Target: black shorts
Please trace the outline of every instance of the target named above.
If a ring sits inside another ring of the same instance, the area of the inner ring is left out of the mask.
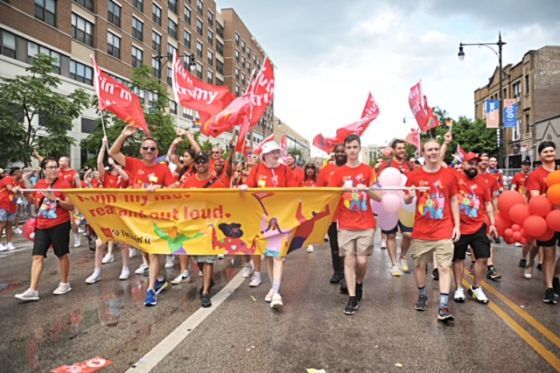
[[[32,252],[32,256],[40,255],[46,257],[48,250],[52,244],[54,252],[57,257],[61,257],[69,253],[69,245],[71,225],[70,221],[47,229],[37,229],[35,232],[34,244]]]
[[[560,245],[560,233],[556,233],[554,237],[551,239],[547,241],[541,241],[537,240],[537,246],[542,247],[555,247],[558,245]]]
[[[381,230],[383,234],[394,235],[396,234],[399,229],[401,233],[412,233],[413,229],[412,227],[407,227],[402,224],[399,219],[397,224],[393,229],[385,231],[386,230]]]
[[[453,261],[465,260],[467,251],[469,246],[473,249],[475,259],[485,259],[490,257],[491,249],[491,244],[490,240],[486,234],[487,226],[483,225],[480,230],[472,234],[468,235],[461,235],[460,240],[454,243],[454,252]]]

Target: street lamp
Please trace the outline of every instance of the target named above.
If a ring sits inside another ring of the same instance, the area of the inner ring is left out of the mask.
[[[180,55],[178,56],[181,58],[187,58],[188,60],[189,71],[195,71],[196,69],[196,61],[194,53],[192,54],[184,53],[186,54]],[[161,79],[161,70],[162,64],[163,66],[162,60],[169,59],[171,59],[171,57],[168,53],[167,55],[158,55],[152,56],[152,58],[158,61],[158,65],[160,72],[158,78]]]
[[[460,42],[458,56],[459,60],[463,61],[465,56],[464,49],[465,46],[474,46],[485,47],[491,50],[498,57],[499,65],[499,138],[498,147],[499,155],[498,155],[500,164],[503,168],[505,166],[504,157],[504,150],[503,111],[503,80],[502,57],[502,47],[507,43],[502,41],[501,32],[499,34],[498,41],[495,43],[464,43]],[[498,46],[498,51],[491,47],[492,46]]]

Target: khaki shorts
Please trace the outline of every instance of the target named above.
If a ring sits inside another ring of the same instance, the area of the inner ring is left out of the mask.
[[[412,257],[414,260],[416,267],[426,264],[432,263],[434,256],[438,267],[451,267],[454,251],[454,245],[452,239],[434,241],[413,239],[411,243],[412,253]]]
[[[352,231],[346,230],[338,230],[339,257],[349,256],[371,256],[373,253],[374,237],[375,229],[369,229],[367,230]]]

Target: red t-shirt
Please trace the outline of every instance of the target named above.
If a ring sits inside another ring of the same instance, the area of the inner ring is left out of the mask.
[[[303,184],[305,173],[304,175],[304,171],[301,167],[297,167],[297,166],[291,169],[295,179],[297,186],[302,186]]]
[[[252,168],[246,181],[246,184],[250,187],[295,187],[299,186],[295,180],[292,171],[284,163],[275,168],[269,168],[264,163],[260,163]]]
[[[415,221],[413,229],[412,238],[416,239],[432,241],[450,239],[452,238],[454,223],[451,208],[451,198],[457,195],[457,187],[456,173],[454,170],[442,167],[437,172],[431,173],[425,171],[423,167],[419,167],[408,175],[407,186],[426,187],[431,188],[427,191],[417,191],[417,201]]]
[[[527,195],[529,194],[527,188],[527,183],[529,174],[527,172],[527,174],[523,172],[519,172],[513,177],[512,181],[512,185],[516,185],[516,190],[522,194]]]
[[[401,173],[407,176],[408,176],[408,173],[412,172],[412,170],[409,163],[405,160],[401,162],[396,161],[395,159],[390,159],[392,160],[384,160],[380,168],[380,172],[386,168],[391,167],[397,168]]]
[[[480,174],[479,172],[479,176],[485,183],[486,187],[490,190],[492,198],[494,197],[499,189],[499,185],[497,179],[494,174],[490,174],[488,173]]]
[[[320,171],[317,180],[317,186],[320,187],[326,187],[329,183],[336,170],[336,169],[340,168],[335,164],[333,163],[329,163]]]
[[[63,180],[70,185],[71,185],[72,188],[76,187],[75,181],[76,175],[78,175],[77,171],[71,168],[69,168],[65,170],[59,170],[59,174],[58,177]]]
[[[337,213],[339,229],[349,230],[353,231],[371,229],[375,229],[376,224],[371,207],[371,198],[366,192],[362,191],[357,193],[349,192],[344,192],[337,208]],[[360,183],[368,187],[374,184],[377,180],[375,170],[369,166],[362,163],[359,166],[353,167],[346,165],[337,168],[328,185],[331,187],[357,187]]]
[[[0,209],[6,210],[8,213],[12,214],[17,212],[17,208],[15,194],[8,190],[7,186],[15,187],[18,186],[18,182],[11,176],[6,176],[0,180]]]
[[[546,178],[551,172],[547,170],[542,166],[540,166],[532,172],[528,176],[526,185],[528,192],[533,191],[538,191],[541,195],[546,193],[547,189]]]
[[[458,200],[460,212],[461,228],[461,234],[469,235],[478,232],[484,223],[489,227],[489,219],[486,208],[486,203],[493,201],[490,192],[485,183],[478,175],[475,179],[471,179],[461,170],[457,171],[458,191]]]
[[[110,189],[124,188],[124,183],[120,175],[114,175],[110,173],[105,173],[103,177],[103,188]]]
[[[70,212],[64,209],[54,201],[47,199],[42,191],[38,191],[34,193],[35,204],[38,208],[36,228],[41,229],[46,229],[54,227],[70,221]],[[50,183],[46,179],[42,179],[35,185],[35,189],[68,189],[73,187],[64,180],[59,177],[51,187]],[[65,195],[61,192],[54,192],[55,197],[62,199],[65,199]]]
[[[124,170],[128,172],[130,177],[129,184],[132,188],[144,188],[151,184],[155,185],[166,186],[173,184],[175,180],[167,165],[158,163],[152,166],[146,166],[142,160],[130,157],[126,157]]]
[[[308,179],[303,181],[303,186],[306,187],[316,187],[318,182],[312,179]]]
[[[495,169],[493,170],[489,170],[488,172],[489,174],[494,176],[495,177],[499,187],[503,189],[504,185],[503,176],[502,172],[499,170]]]
[[[199,180],[195,173],[194,175],[187,177],[181,186],[183,188],[228,188],[224,184],[221,179],[211,175],[208,179],[204,180]]]

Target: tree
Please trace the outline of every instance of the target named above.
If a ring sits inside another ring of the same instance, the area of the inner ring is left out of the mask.
[[[66,96],[56,92],[57,87],[61,84],[61,80],[52,73],[54,59],[47,55],[40,54],[34,60],[31,66],[26,69],[26,74],[18,76],[14,79],[3,79],[0,83],[0,130],[2,134],[0,142],[0,165],[12,161],[22,161],[26,166],[30,164],[32,149],[39,149],[42,155],[58,157],[69,153],[70,146],[75,143],[73,138],[68,135],[68,131],[72,129],[72,121],[79,117],[80,113],[91,104],[91,97],[81,88]]]

